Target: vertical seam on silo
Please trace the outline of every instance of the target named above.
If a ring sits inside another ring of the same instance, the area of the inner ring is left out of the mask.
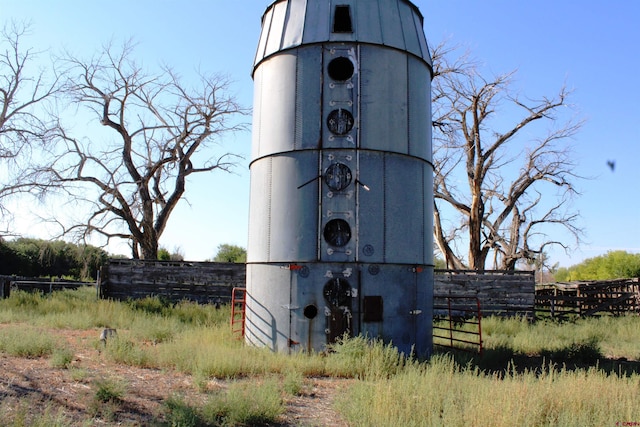
[[[300,55],[301,51],[298,47],[296,50],[297,54],[295,56],[296,66],[294,88],[294,102],[295,106],[294,111],[294,118],[293,141],[293,150],[297,150],[299,148],[298,141],[298,135],[300,115],[300,98],[298,89],[299,87],[300,75],[299,77],[300,69]],[[300,135],[300,139],[302,139],[302,135]]]
[[[427,239],[426,237],[428,232],[425,226],[425,218],[427,214],[426,208],[426,204],[425,191],[426,191],[425,184],[425,165],[422,161],[421,174],[421,185],[422,189],[421,194],[422,201],[421,204],[421,216],[422,220],[421,222],[422,238],[421,240],[423,243],[421,246],[422,255],[421,257],[423,265],[426,261],[426,249],[424,244]]]
[[[383,262],[387,262],[387,234],[388,230],[387,225],[387,180],[386,171],[387,153],[382,152],[382,161],[383,190],[382,198],[383,212],[383,219],[382,217],[383,227],[382,245],[383,247]]]
[[[268,172],[267,176],[268,190],[268,195],[267,200],[268,206],[267,213],[268,217],[267,220],[267,228],[266,232],[267,236],[267,259],[270,263],[271,259],[270,253],[271,251],[271,243],[272,213],[272,184],[273,162],[273,158],[271,155],[268,160]]]
[[[407,154],[412,156],[411,144],[412,140],[411,138],[412,134],[411,130],[412,120],[411,122],[412,110],[411,82],[410,78],[411,76],[409,55],[405,55],[406,59],[406,75],[407,89],[406,93],[407,99],[407,130],[406,128],[407,136]]]

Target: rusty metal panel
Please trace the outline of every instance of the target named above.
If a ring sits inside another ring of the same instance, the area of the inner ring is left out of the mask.
[[[370,46],[362,46],[360,50],[361,92],[360,127],[360,146],[364,148],[404,153],[408,153],[408,97],[407,64],[406,54],[396,50]]]

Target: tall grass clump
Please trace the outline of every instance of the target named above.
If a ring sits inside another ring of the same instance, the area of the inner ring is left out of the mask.
[[[339,410],[352,426],[448,426],[489,425],[497,427],[508,426],[592,426],[611,425],[618,421],[640,419],[640,409],[637,404],[640,382],[640,376],[622,377],[610,376],[595,368],[573,371],[551,366],[541,372],[527,371],[521,374],[512,369],[503,375],[485,373],[474,367],[460,367],[448,356],[435,356],[429,363],[421,366],[411,366],[392,378],[357,382],[346,391],[344,396],[337,400]]]
[[[510,349],[514,354],[527,355],[546,355],[555,354],[561,356],[563,352],[567,354],[582,355],[593,361],[600,355],[609,358],[616,358],[623,357],[637,360],[640,356],[637,344],[640,340],[640,318],[636,314],[617,317],[606,316],[595,318],[583,318],[572,321],[560,322],[548,319],[531,322],[525,319],[489,317],[483,320],[483,337],[485,348],[492,349]],[[589,357],[586,352],[592,353]]]
[[[364,336],[350,337],[345,336],[339,339],[337,343],[330,346],[330,351],[327,360],[327,374],[338,377],[345,377],[365,379],[387,378],[398,373],[408,364],[417,363],[410,356],[399,352],[391,343],[385,345],[381,340],[375,339],[371,340]]]
[[[48,356],[52,354],[56,348],[57,343],[54,338],[40,330],[24,325],[19,326],[12,326],[4,328],[0,330],[0,351],[8,354],[12,356],[23,357],[37,357]]]
[[[236,426],[241,425],[265,425],[275,422],[284,411],[284,406],[277,380],[273,378],[266,378],[260,384],[253,381],[233,382],[226,391],[213,396],[202,408],[204,419],[213,421],[217,420],[220,425]]]
[[[208,425],[217,426],[266,425],[274,423],[285,410],[281,391],[275,378],[266,378],[261,382],[249,381],[235,382],[230,385],[227,390],[222,390],[213,394],[203,406],[192,406],[179,396],[172,396],[165,403],[166,421],[171,425],[185,427]]]
[[[67,427],[73,424],[71,420],[65,415],[62,408],[56,408],[51,404],[47,404],[42,411],[34,411],[34,407],[42,407],[42,402],[38,401],[24,400],[16,404],[4,400],[0,405],[0,418],[4,427]]]

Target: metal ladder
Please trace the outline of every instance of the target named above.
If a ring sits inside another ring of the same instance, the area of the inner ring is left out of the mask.
[[[238,339],[242,339],[245,333],[246,305],[246,288],[238,287],[232,288],[231,309],[231,329],[232,335]]]

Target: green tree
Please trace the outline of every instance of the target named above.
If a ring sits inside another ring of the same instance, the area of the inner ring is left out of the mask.
[[[220,244],[217,249],[219,250],[213,260],[216,262],[223,262],[246,263],[246,249],[236,245],[224,244]]]
[[[181,251],[180,249],[176,249],[175,252],[171,253],[168,249],[164,247],[160,247],[158,251],[158,255],[157,259],[161,261],[183,261],[184,259],[184,255]]]
[[[29,238],[20,238],[15,240],[3,242],[0,246],[0,274],[13,274],[30,277],[70,277],[77,280],[90,280],[95,278],[99,269],[109,256],[103,249],[88,245],[79,245],[62,241],[51,241]]]
[[[640,254],[632,254],[625,251],[609,251],[607,254],[587,259],[581,263],[567,268],[560,268],[555,275],[555,281],[601,280],[640,277]]]

